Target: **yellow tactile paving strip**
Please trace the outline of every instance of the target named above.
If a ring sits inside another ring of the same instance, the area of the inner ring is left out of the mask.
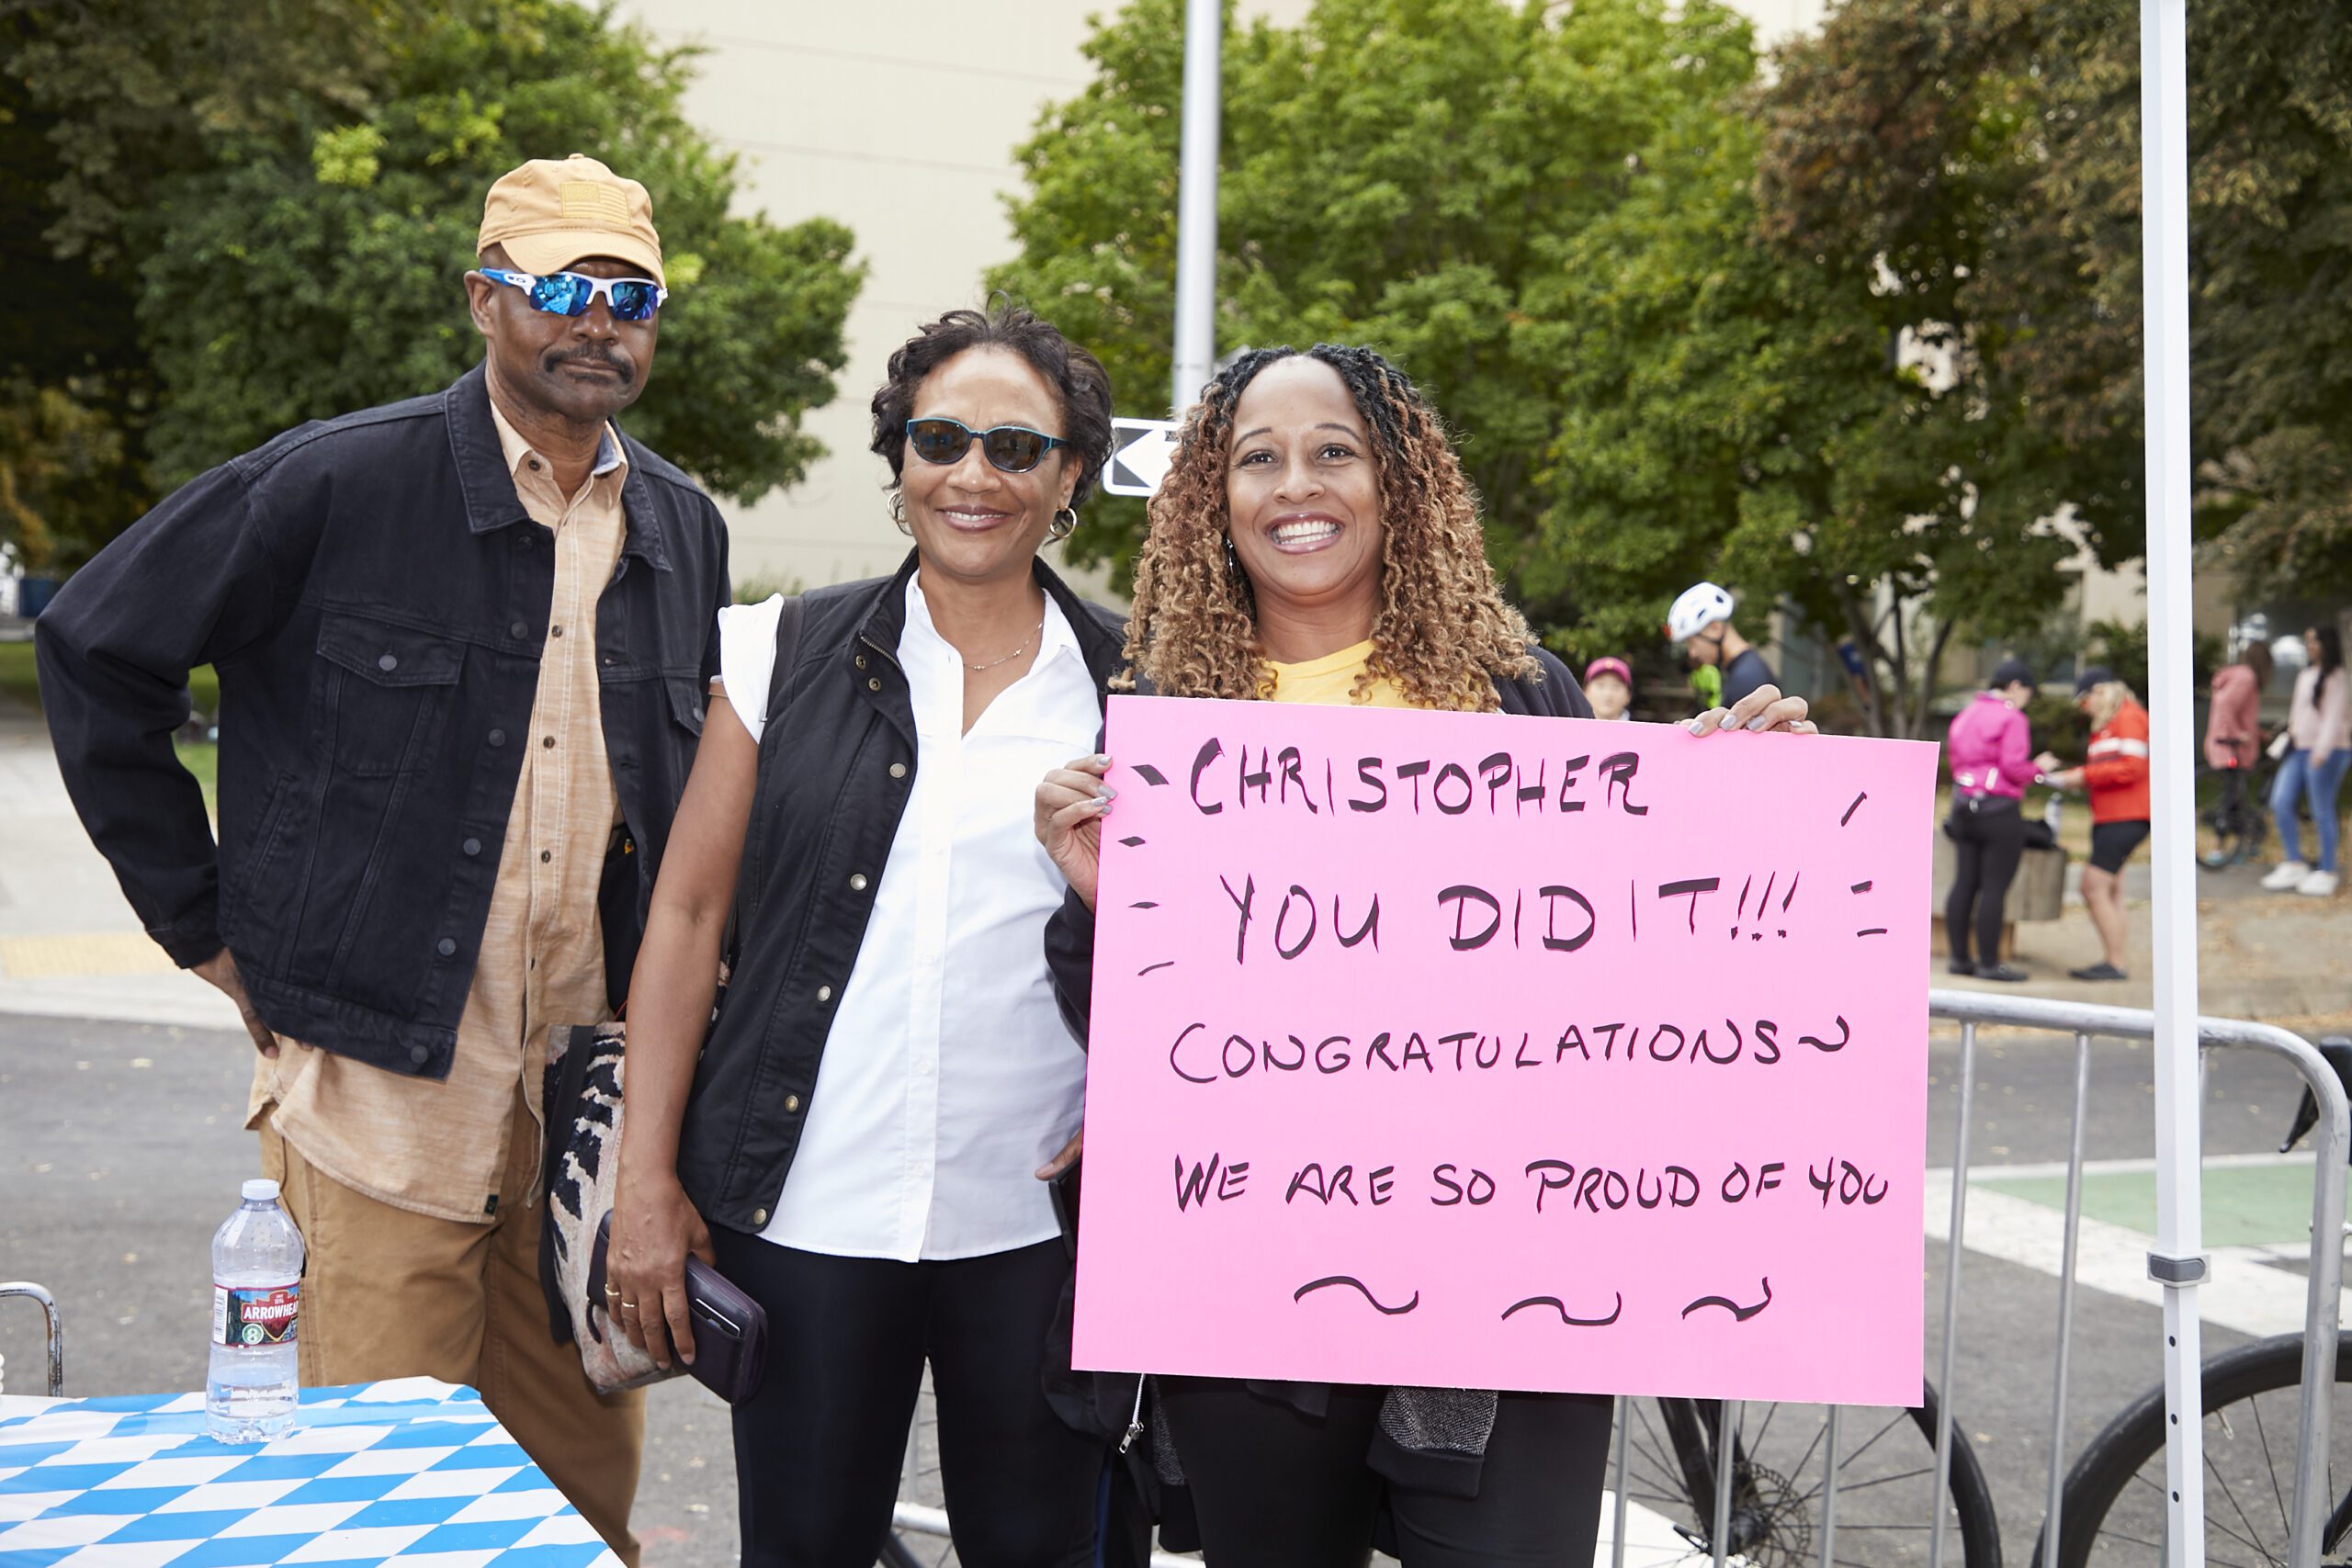
[[[153,939],[141,932],[107,932],[0,937],[0,968],[9,979],[39,979],[76,976],[95,976],[175,972],[177,966]]]

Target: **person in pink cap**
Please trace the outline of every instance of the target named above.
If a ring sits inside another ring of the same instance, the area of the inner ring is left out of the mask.
[[[1632,693],[1632,671],[1623,660],[1611,656],[1594,659],[1585,670],[1583,685],[1596,719],[1612,721],[1628,719]]]

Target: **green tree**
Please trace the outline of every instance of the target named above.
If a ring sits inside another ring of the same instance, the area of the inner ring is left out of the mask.
[[[346,52],[300,29],[296,59],[322,49],[344,68],[299,92],[276,80],[246,83],[221,110],[200,67],[217,40],[172,26],[160,32],[180,54],[156,70],[183,97],[99,126],[116,153],[98,157],[64,130],[71,84],[119,61],[119,41],[67,25],[17,39],[9,78],[21,101],[51,115],[51,180],[38,193],[51,221],[45,275],[61,288],[101,285],[119,290],[135,328],[130,370],[153,388],[152,413],[124,422],[133,477],[60,554],[76,559],[144,509],[155,492],[294,423],[438,389],[480,356],[460,288],[487,184],[524,158],[587,151],[652,190],[673,297],[664,311],[662,363],[628,427],[721,494],[745,501],[799,478],[819,450],[799,422],[832,395],[846,312],[865,273],[842,226],[818,220],[787,228],[729,214],[736,172],[682,117],[691,52],[662,50],[609,14],[554,0],[407,9],[362,0],[287,0],[268,14],[345,20],[353,35]],[[130,199],[108,179],[118,156],[148,144],[160,125],[197,140]],[[157,0],[114,0],[125,13],[230,9],[219,0],[167,8]],[[0,473],[17,458],[10,421],[0,404]],[[54,365],[22,378],[37,391],[63,385]]]
[[[2218,0],[2190,7],[2188,36],[2190,180],[2192,439],[2200,481],[2199,532],[2219,540],[2224,561],[2250,586],[2312,597],[2352,595],[2352,23],[2335,0]],[[2050,84],[2043,130],[2050,152],[2019,225],[2019,249],[2032,263],[1987,275],[1980,286],[1996,305],[2050,322],[2049,352],[2020,367],[2034,387],[2130,438],[2135,463],[2142,405],[2138,27],[2129,0],[2063,0],[2040,16],[2034,63]]]
[[[1898,0],[1853,0],[1778,61],[1773,81],[1740,104],[1694,105],[1679,134],[1659,140],[1624,201],[1577,236],[1556,276],[1571,412],[1555,449],[1548,567],[1594,605],[1579,620],[1619,640],[1651,635],[1671,593],[1702,575],[1714,576],[1862,653],[1862,723],[1881,735],[1926,733],[1944,648],[1956,634],[2008,637],[2032,625],[2051,572],[2073,549],[2049,520],[2071,498],[2035,412],[1998,376],[2002,331],[1965,311],[1960,288],[1983,264],[1986,242],[2025,176],[2014,85],[1979,70],[1941,9]],[[1860,106],[1916,107],[1925,111],[1869,118]]]
[[[2098,555],[2112,564],[2143,549],[2139,27],[2135,0],[1848,0],[1815,43],[1792,51],[1766,155],[1771,228],[1791,246],[1888,258],[1906,285],[1932,280],[1928,302],[1968,328],[1989,392],[2031,410],[2036,466],[2069,501]],[[2199,525],[2254,585],[2326,594],[2352,592],[2352,31],[2335,0],[2212,0],[2190,7],[2188,45],[2193,453],[2201,482]],[[1951,224],[1955,191],[1970,212],[1964,231]]]
[[[1642,152],[1690,105],[1712,101],[1747,79],[1751,67],[1747,25],[1711,0],[1583,0],[1572,8],[1488,0],[1321,0],[1297,29],[1259,24],[1228,34],[1225,50],[1217,347],[1329,339],[1374,344],[1407,367],[1461,433],[1464,462],[1483,494],[1496,558],[1515,578],[1530,565],[1545,499],[1535,481],[1562,422],[1561,339],[1540,312],[1567,239],[1622,201]],[[1028,186],[1010,206],[1021,255],[989,276],[1103,356],[1128,411],[1159,414],[1169,378],[1182,26],[1177,0],[1139,0],[1098,26],[1085,47],[1096,75],[1078,97],[1049,108],[1020,156]],[[1074,541],[1082,554],[1126,566],[1140,533],[1142,507],[1133,502],[1097,505]]]

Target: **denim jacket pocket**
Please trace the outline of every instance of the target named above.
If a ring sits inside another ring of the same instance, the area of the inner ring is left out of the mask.
[[[664,680],[673,714],[677,723],[693,735],[699,737],[703,732],[707,705],[703,685],[698,679],[669,677]]]
[[[323,721],[331,729],[333,763],[339,772],[356,776],[389,776],[421,767],[443,722],[464,665],[465,644],[459,639],[364,617],[331,613],[322,622],[317,650],[325,662]]]

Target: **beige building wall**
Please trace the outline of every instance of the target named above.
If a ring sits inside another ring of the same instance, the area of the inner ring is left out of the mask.
[[[869,397],[882,380],[889,353],[922,321],[948,308],[981,304],[980,274],[1015,251],[1001,197],[1019,186],[1013,154],[1047,103],[1076,96],[1090,79],[1081,50],[1088,15],[1115,8],[1116,0],[960,0],[943,28],[923,28],[904,9],[784,0],[623,0],[620,13],[667,44],[696,43],[707,49],[685,107],[691,120],[741,158],[741,205],[786,224],[820,215],[847,224],[870,274],[847,321],[847,358],[834,402],[812,414],[807,427],[829,450],[802,484],[749,507],[728,504],[737,581],[785,579],[810,586],[895,570],[907,546],[884,512],[885,466],[869,452]],[[1242,14],[1292,23],[1305,13],[1307,0],[1244,0]],[[1144,412],[1157,414],[1163,389],[1144,389]]]
[[[689,118],[741,158],[741,205],[785,224],[820,215],[847,224],[871,273],[847,320],[847,360],[834,401],[812,415],[807,427],[828,449],[802,484],[750,506],[728,505],[737,581],[785,580],[810,586],[894,570],[907,547],[883,511],[884,465],[868,452],[870,394],[882,379],[888,354],[922,321],[949,307],[980,304],[979,275],[1014,252],[1001,197],[1019,187],[1013,155],[1046,104],[1077,95],[1090,77],[1080,49],[1090,14],[1116,8],[1119,0],[964,0],[947,28],[918,28],[904,10],[790,0],[621,0],[620,12],[665,44],[699,44],[705,51],[686,107]],[[1818,22],[1825,0],[1733,0],[1770,42]],[[1295,25],[1307,11],[1307,0],[1241,0],[1240,16]],[[1159,388],[1129,389],[1139,412],[1157,414]]]
[[[1767,46],[1776,44],[1792,35],[1813,30],[1820,26],[1829,6],[1828,0],[1724,0],[1730,8],[1744,14],[1756,25],[1758,43]]]

